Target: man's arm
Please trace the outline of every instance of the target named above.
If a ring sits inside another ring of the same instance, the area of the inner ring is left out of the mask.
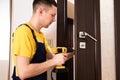
[[[56,55],[52,53],[47,53],[46,57],[47,55],[47,59],[51,59]]]
[[[64,55],[67,59],[68,60],[73,57],[73,56],[75,53],[75,51],[74,51],[70,53],[61,53],[64,54]],[[47,59],[51,59],[56,55],[54,53],[47,53]]]
[[[29,58],[20,56],[16,56],[16,62],[17,60],[16,65],[18,72],[18,74],[21,80],[23,80],[27,78],[33,77],[43,73],[51,68],[55,67],[57,65],[61,65],[65,63],[63,62],[65,62],[67,58],[62,54],[58,54],[56,55],[51,59],[42,63],[38,63],[30,64],[30,62]]]

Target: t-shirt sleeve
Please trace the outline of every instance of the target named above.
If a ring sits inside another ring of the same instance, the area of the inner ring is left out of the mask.
[[[13,42],[12,47],[13,45],[12,49],[12,53],[15,55],[21,56],[28,57],[30,58],[32,54],[32,52],[31,49],[32,51],[31,47],[32,49],[31,44],[29,39],[29,35],[27,30],[29,29],[27,29],[23,27],[20,27],[15,31],[14,36]],[[30,31],[31,30],[29,30],[29,31]]]

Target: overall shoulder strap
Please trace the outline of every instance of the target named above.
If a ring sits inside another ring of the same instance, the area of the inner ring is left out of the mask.
[[[22,24],[20,25],[16,28],[16,29],[21,26],[24,25],[30,29],[32,33],[33,37],[36,43],[37,41],[36,36],[35,36],[33,28],[32,30],[31,27],[27,24]],[[12,37],[14,37],[14,33],[12,33]]]
[[[36,43],[37,41],[36,36],[35,36],[33,28],[32,30],[31,27],[27,24],[22,24],[19,26],[24,25],[30,29],[32,33],[33,37],[35,40]]]

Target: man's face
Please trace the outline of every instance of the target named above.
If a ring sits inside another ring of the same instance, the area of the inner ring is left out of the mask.
[[[42,23],[44,25],[41,25],[45,28],[48,28],[51,23],[52,25],[52,22],[55,22],[55,18],[57,10],[58,9],[54,6],[53,6],[50,8],[46,11],[45,10],[43,14]]]

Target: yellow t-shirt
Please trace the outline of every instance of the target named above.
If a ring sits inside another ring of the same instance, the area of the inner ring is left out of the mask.
[[[31,59],[30,60],[32,59],[34,54],[35,54],[36,50],[36,43],[33,37],[31,30],[25,25],[20,25],[22,26],[18,27],[14,33],[14,38],[12,44],[12,50],[14,62],[15,67],[16,65],[16,55],[21,56],[27,57]],[[30,24],[31,23],[26,22],[28,23],[25,23],[31,27],[31,29],[33,29],[36,37],[37,41],[45,44],[46,51],[47,53],[51,52],[51,50],[46,39],[45,39],[44,35],[40,30],[40,33],[38,33],[38,32],[34,30]]]

